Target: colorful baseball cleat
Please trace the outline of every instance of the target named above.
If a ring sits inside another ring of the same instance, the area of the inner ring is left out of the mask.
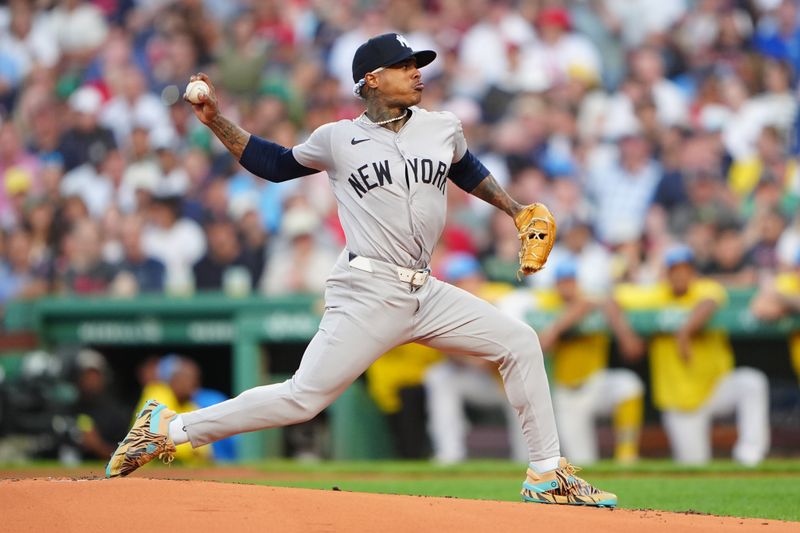
[[[168,435],[169,422],[176,416],[175,412],[153,400],[148,400],[134,422],[132,427],[111,457],[105,471],[106,478],[125,476],[157,457],[167,464],[172,462],[176,450],[175,445]]]
[[[521,493],[523,500],[528,502],[606,507],[615,507],[617,503],[617,495],[597,489],[575,474],[578,468],[568,463],[566,459],[562,457],[559,462],[559,468],[539,475],[530,467],[527,472],[527,478],[523,485]]]

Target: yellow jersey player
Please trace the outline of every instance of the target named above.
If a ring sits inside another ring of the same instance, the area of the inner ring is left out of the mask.
[[[706,327],[716,311],[727,302],[727,291],[718,282],[698,276],[693,263],[695,255],[687,245],[676,245],[665,253],[666,280],[652,286],[620,285],[614,296],[625,310],[676,310],[679,323],[676,331],[665,331],[652,337],[649,348],[653,401],[660,410],[675,460],[687,464],[705,464],[712,458],[710,431],[713,418],[735,414],[738,436],[733,452],[733,458],[744,465],[754,465],[763,460],[769,450],[768,381],[763,372],[750,367],[734,368],[734,356],[727,332]]]

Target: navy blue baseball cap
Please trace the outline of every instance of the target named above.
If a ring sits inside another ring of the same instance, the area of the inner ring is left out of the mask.
[[[412,57],[416,58],[418,69],[429,64],[437,57],[436,52],[431,50],[414,51],[408,42],[402,35],[395,33],[387,33],[370,39],[359,47],[355,53],[352,66],[353,82],[358,83],[368,73],[380,67],[388,67],[406,60]]]
[[[687,264],[692,265],[694,260],[694,254],[692,250],[689,246],[682,244],[676,245],[668,249],[665,254],[664,260],[667,268],[671,268],[679,264]]]

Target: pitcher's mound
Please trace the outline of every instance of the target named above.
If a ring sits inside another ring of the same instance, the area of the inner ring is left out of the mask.
[[[597,533],[716,531],[747,531],[756,529],[769,533],[796,531],[797,523],[648,511],[612,510],[502,502],[296,489],[197,481],[177,481],[134,478],[107,480],[35,479],[0,482],[1,529],[5,531],[119,532],[250,531],[303,532],[460,532],[500,533],[557,530]]]

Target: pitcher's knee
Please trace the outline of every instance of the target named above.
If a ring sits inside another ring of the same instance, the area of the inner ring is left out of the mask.
[[[292,411],[292,417],[295,423],[301,423],[312,419],[325,409],[333,400],[337,395],[333,393],[327,394],[318,390],[310,390],[301,386],[300,387],[294,377],[286,382],[288,387],[287,394],[288,403]]]
[[[543,356],[538,336],[532,328],[522,322],[514,320],[497,329],[489,339],[494,350],[482,356],[501,367],[515,366],[520,363],[525,364],[543,364]]]
[[[325,409],[330,403],[324,395],[310,393],[306,392],[295,396],[295,402],[298,407],[298,422],[304,422],[312,419]]]
[[[535,360],[543,361],[543,356],[538,336],[534,330],[526,325],[522,325],[515,329],[511,338],[507,339],[506,343],[509,347],[509,352],[508,356],[516,360]]]
[[[323,409],[324,411],[325,406],[319,406],[314,404],[306,403],[298,403],[299,408],[296,412],[294,419],[294,423],[302,423],[311,420],[319,414]]]

